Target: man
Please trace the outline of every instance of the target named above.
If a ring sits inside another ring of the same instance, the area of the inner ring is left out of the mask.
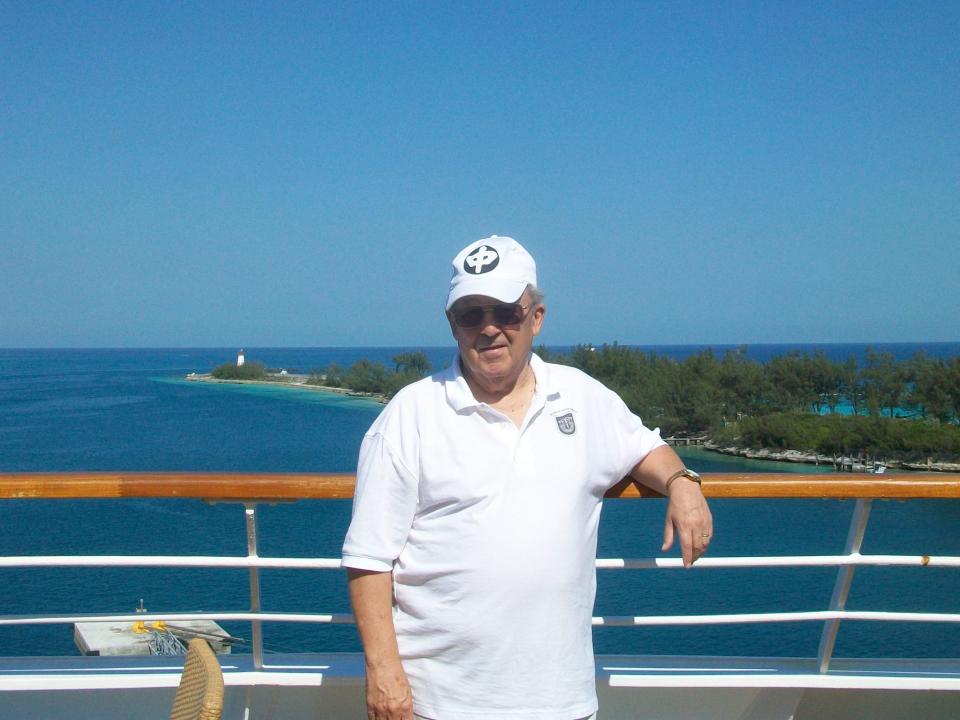
[[[695,473],[686,470],[677,455],[631,413],[617,395],[576,369],[545,363],[530,350],[546,316],[533,259],[514,239],[494,236],[469,245],[455,257],[445,312],[460,352],[450,368],[402,389],[370,428],[361,446],[353,518],[344,544],[343,565],[348,568],[350,593],[366,659],[368,717],[374,720],[460,720],[574,720],[590,717],[597,709],[590,622],[595,592],[594,562],[601,501],[606,490],[627,475],[668,496],[663,550],[679,535],[684,564],[688,567],[705,551],[712,533],[712,520]]]

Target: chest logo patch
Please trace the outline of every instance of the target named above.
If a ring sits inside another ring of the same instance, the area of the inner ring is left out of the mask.
[[[465,257],[463,265],[464,271],[468,273],[481,274],[491,271],[496,268],[499,263],[500,257],[496,250],[486,245],[481,245],[471,252]]]
[[[576,431],[576,426],[573,414],[571,411],[555,417],[560,432],[566,435],[573,435]]]

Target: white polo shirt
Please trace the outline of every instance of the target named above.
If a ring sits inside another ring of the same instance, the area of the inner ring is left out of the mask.
[[[449,369],[406,387],[389,403],[367,433],[361,446],[352,521],[343,546],[344,567],[393,572],[395,625],[402,662],[413,690],[415,713],[427,717],[502,720],[573,720],[597,711],[591,632],[598,522],[603,494],[662,442],[657,431],[647,429],[616,394],[577,369],[545,363],[534,354],[530,362],[536,378],[535,393],[522,427],[473,396],[456,360]]]

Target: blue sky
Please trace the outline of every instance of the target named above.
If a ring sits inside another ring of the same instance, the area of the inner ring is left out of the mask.
[[[960,340],[960,4],[940,2],[256,3],[0,2],[0,347],[439,345],[450,343],[442,308],[453,255],[467,243],[494,233],[516,237],[536,256],[549,310],[542,341],[644,344],[947,341]]]

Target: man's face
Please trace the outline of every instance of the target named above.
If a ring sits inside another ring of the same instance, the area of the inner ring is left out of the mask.
[[[524,307],[521,321],[516,324],[499,322],[496,315],[505,312],[493,310],[495,306],[510,305],[490,297],[474,295],[459,299],[447,314],[453,335],[458,344],[462,364],[468,375],[486,389],[495,389],[505,382],[515,381],[522,371],[532,347],[534,337],[540,333],[546,308],[542,305],[533,307],[527,290],[516,302]],[[483,319],[477,327],[462,328],[454,319],[467,308],[484,307]]]

